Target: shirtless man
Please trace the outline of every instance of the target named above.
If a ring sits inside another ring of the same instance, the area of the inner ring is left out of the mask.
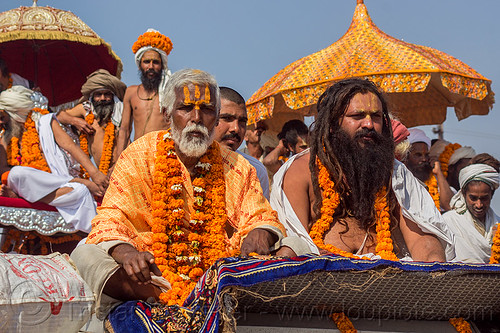
[[[93,157],[96,164],[99,168],[101,162],[106,143],[113,145],[113,154],[108,167],[108,174],[112,172],[112,167],[118,158],[120,152],[116,143],[116,138],[119,132],[123,107],[122,101],[126,89],[126,85],[116,77],[112,75],[104,69],[100,69],[89,75],[81,90],[83,96],[81,100],[83,102],[71,109],[58,113],[57,118],[62,124],[71,125],[78,130],[80,134],[86,134],[89,155]],[[106,136],[105,134],[107,126],[111,124],[114,128],[113,142],[105,143]],[[91,112],[94,116],[92,122],[87,118]]]
[[[140,36],[133,46],[132,49],[135,54],[135,60],[141,74],[141,84],[129,86],[126,91],[124,99],[124,106],[122,122],[122,126],[119,134],[118,145],[119,152],[126,148],[129,142],[133,123],[135,132],[134,141],[148,132],[159,130],[168,129],[169,126],[162,114],[160,109],[162,94],[167,81],[171,74],[167,66],[167,56],[170,52],[172,48],[172,44],[169,38],[154,30],[150,29],[147,32]]]
[[[271,205],[278,213],[280,220],[286,227],[288,235],[295,235],[310,248],[305,251],[310,253],[331,252],[346,256],[374,254],[392,260],[408,256],[417,261],[446,261],[443,246],[452,247],[453,239],[428,194],[401,163],[394,160],[394,146],[389,115],[385,101],[375,85],[368,80],[348,79],[337,83],[328,89],[320,98],[318,104],[318,115],[310,137],[310,149],[296,155],[283,165],[275,176],[271,198]],[[403,188],[403,193],[415,191],[423,201],[419,203],[421,209],[430,201],[428,206],[432,215],[427,221],[421,221],[410,212],[420,210],[408,206],[407,201],[402,200],[397,188]],[[433,218],[438,219],[436,224],[427,223]],[[396,188],[391,188],[391,181],[398,184]],[[285,255],[290,254],[283,251],[277,254]],[[394,178],[394,174],[405,181]],[[422,230],[433,230],[432,234]],[[376,232],[380,229],[388,232]]]

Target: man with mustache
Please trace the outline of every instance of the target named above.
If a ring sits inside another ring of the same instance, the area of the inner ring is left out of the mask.
[[[82,95],[81,102],[73,108],[68,110],[62,111],[57,115],[57,119],[64,125],[70,125],[77,130],[75,134],[78,134],[80,139],[84,138],[88,143],[88,150],[89,156],[93,157],[97,167],[100,167],[103,155],[106,150],[110,150],[112,155],[109,161],[108,174],[111,174],[112,169],[119,155],[116,143],[116,138],[120,128],[123,109],[123,101],[126,86],[121,80],[104,69],[99,69],[88,76],[86,81],[81,89]],[[113,137],[111,141],[106,135],[106,130],[107,126],[113,126],[113,130],[108,135],[112,134]],[[106,138],[111,142],[104,142]],[[71,131],[66,131],[71,135]]]
[[[270,204],[278,213],[280,220],[286,227],[288,237],[282,241],[283,248],[278,253],[283,255],[330,252],[349,257],[378,257],[394,260],[405,257],[423,261],[446,261],[445,252],[453,258],[453,237],[447,228],[428,193],[402,164],[394,159],[394,144],[392,134],[390,116],[383,96],[371,81],[359,79],[348,79],[339,82],[327,89],[319,99],[317,106],[318,114],[310,134],[310,149],[296,155],[289,159],[275,175]]]
[[[110,179],[110,184],[96,218],[92,222],[92,229],[86,244],[76,248],[72,256],[82,275],[97,295],[96,308],[97,317],[103,319],[113,306],[122,301],[153,298],[171,304],[181,304],[205,270],[219,258],[233,255],[239,252],[244,255],[254,252],[262,254],[269,253],[285,232],[276,215],[263,195],[254,168],[238,154],[226,149],[221,149],[213,137],[220,110],[219,88],[213,76],[201,70],[185,69],[173,74],[167,84],[164,94],[163,115],[171,125],[171,131],[156,131],[147,134],[132,143],[122,154]]]
[[[421,130],[417,128],[410,128],[409,130],[410,134],[408,138],[411,145],[410,150],[404,162],[406,166],[413,174],[416,178],[425,183],[431,175],[432,169],[429,159],[429,152],[431,145],[431,141],[429,137]]]
[[[255,168],[265,197],[269,200],[269,180],[266,168],[260,161],[253,157],[237,150],[241,144],[245,135],[248,121],[246,107],[244,98],[236,91],[228,87],[220,87],[221,103],[221,108],[219,116],[219,121],[215,129],[215,139],[221,146],[238,153],[244,157]]]
[[[172,43],[170,38],[153,29],[148,29],[148,31],[139,37],[132,47],[135,57],[136,63],[139,69],[141,84],[129,86],[126,91],[124,99],[124,105],[122,123],[118,142],[119,152],[126,148],[131,138],[132,124],[135,132],[133,141],[147,133],[158,130],[166,129],[170,127],[160,111],[161,100],[165,86],[171,74],[167,64],[167,57],[172,49]]]
[[[499,186],[499,178],[500,162],[492,156],[485,153],[477,155],[470,160],[470,164],[462,169],[459,174],[460,189],[458,193],[454,195],[451,201],[452,210],[445,213],[443,217],[446,222],[455,235],[456,239],[456,256],[455,261],[471,263],[489,263],[492,250],[493,238],[495,235],[500,218],[495,213],[491,207],[491,202],[494,192]]]

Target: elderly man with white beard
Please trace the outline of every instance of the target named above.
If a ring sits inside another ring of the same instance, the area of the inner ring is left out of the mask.
[[[165,118],[171,123],[171,130],[151,132],[132,143],[122,154],[114,169],[106,195],[95,219],[86,244],[76,248],[72,256],[84,278],[92,287],[97,297],[96,313],[98,318],[104,318],[113,306],[122,301],[156,299],[168,304],[181,304],[207,268],[219,258],[238,254],[247,255],[252,252],[267,255],[286,232],[264,197],[254,169],[241,155],[221,147],[213,138],[220,108],[219,88],[214,78],[205,71],[186,69],[175,73],[167,83],[162,108]]]

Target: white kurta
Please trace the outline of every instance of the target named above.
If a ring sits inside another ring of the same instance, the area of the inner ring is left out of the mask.
[[[14,190],[19,196],[30,202],[34,202],[38,201],[47,195],[62,187],[69,187],[74,190],[53,200],[49,205],[55,206],[66,222],[71,223],[75,229],[86,232],[90,232],[91,226],[91,221],[96,214],[96,203],[87,187],[82,184],[74,182],[70,182],[74,177],[69,174],[70,167],[74,167],[74,164],[70,165],[74,160],[67,157],[55,141],[51,127],[51,121],[54,114],[48,114],[41,117],[38,121],[38,129],[41,147],[52,173],[48,173],[43,171],[28,167],[17,166],[12,168],[8,177],[8,186]]]
[[[454,236],[446,225],[431,196],[406,167],[400,162],[395,159],[392,180],[392,187],[396,197],[402,209],[403,216],[415,222],[424,232],[434,234],[441,242],[445,250],[447,260],[451,260],[455,257],[454,248]],[[295,158],[307,154],[310,150],[306,150],[293,156],[278,170],[274,176],[270,202],[273,209],[277,211],[280,222],[285,226],[287,232],[287,236],[294,236],[299,238],[308,245],[310,249],[310,253],[319,254],[317,247],[296,215],[282,188],[283,181],[285,173],[293,162]]]
[[[490,207],[486,215],[485,224],[485,230],[486,234],[484,236],[478,231],[474,225],[473,218],[468,209],[465,213],[461,214],[454,210],[449,211],[444,214],[443,217],[448,226],[454,234],[456,239],[455,249],[456,253],[455,261],[470,263],[489,263],[491,252],[492,240],[495,230],[494,226],[500,222],[500,219]]]

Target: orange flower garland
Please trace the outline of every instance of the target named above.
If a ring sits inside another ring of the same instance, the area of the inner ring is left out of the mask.
[[[449,321],[454,327],[457,331],[457,332],[464,333],[472,333],[472,330],[469,323],[463,318],[450,318]]]
[[[493,238],[492,243],[491,253],[490,260],[489,264],[498,264],[500,261],[500,226],[498,223],[497,225],[497,229]]]
[[[153,234],[153,243],[152,247],[156,262],[164,277],[172,284],[172,289],[160,295],[161,301],[170,305],[177,304],[181,305],[206,269],[221,257],[232,256],[226,249],[225,226],[227,219],[225,207],[225,184],[222,161],[219,147],[216,142],[212,143],[206,154],[202,156],[196,166],[197,175],[192,182],[194,193],[194,208],[189,219],[189,225],[184,224],[184,209],[182,168],[175,152],[175,146],[169,133],[159,132],[158,138],[152,199],[152,210],[153,220],[151,224],[151,230]]]
[[[110,119],[106,126],[105,131],[102,154],[99,164],[99,169],[102,173],[106,175],[108,173],[113,153],[115,134],[115,126]],[[81,149],[89,156],[88,143],[88,139],[86,134],[82,133],[79,138],[80,144]],[[90,112],[85,119],[89,125],[93,124],[95,118],[94,114]],[[87,171],[81,165],[80,178],[90,178]]]
[[[170,38],[156,31],[149,31],[142,34],[132,46],[132,50],[134,54],[141,48],[145,46],[151,46],[158,49],[163,50],[168,56],[173,47],[173,45]]]
[[[21,161],[21,158],[19,146],[19,139],[16,137],[12,137],[8,145],[6,155],[7,153],[7,164],[11,166],[16,166],[20,165]]]
[[[342,333],[356,333],[357,331],[354,327],[354,326],[348,317],[342,312],[338,313],[334,313],[332,314],[332,318],[338,330]]]
[[[28,115],[24,125],[25,130],[22,136],[21,145],[21,161],[20,165],[25,166],[32,167],[49,173],[51,172],[45,159],[40,148],[39,136],[34,122],[31,116],[33,112],[37,112],[43,115],[50,113],[47,110],[39,108],[34,108]]]
[[[77,234],[69,234],[62,236],[47,236],[41,235],[33,231],[21,231],[10,227],[6,234],[6,237],[1,249],[2,253],[7,253],[12,246],[13,250],[21,254],[35,254],[33,253],[28,253],[28,248],[23,246],[24,243],[29,243],[31,248],[35,247],[36,245],[40,245],[40,254],[45,255],[49,253],[48,246],[55,244],[60,244],[79,241],[83,238]]]
[[[445,177],[448,175],[448,164],[451,157],[455,151],[459,148],[461,148],[461,145],[457,143],[452,143],[454,144],[448,144],[440,155],[439,158],[440,163],[442,172]]]
[[[8,89],[12,87],[13,85],[13,80],[10,72],[9,75],[8,84],[6,89]]]
[[[431,174],[427,181],[425,183],[428,188],[428,190],[438,210],[440,209],[440,196],[437,181],[435,175]]]
[[[333,222],[333,215],[340,202],[339,194],[334,189],[334,184],[330,177],[328,171],[318,159],[317,165],[319,169],[318,180],[321,189],[323,193],[323,201],[321,209],[321,216],[313,225],[309,233],[315,244],[319,247],[328,251],[345,257],[358,259],[360,258],[349,252],[341,250],[330,244],[324,244],[324,238],[325,234],[330,228]],[[377,239],[376,252],[382,259],[393,260],[398,260],[397,256],[393,253],[393,247],[390,229],[390,215],[386,197],[387,191],[385,187],[376,195],[375,208],[377,212],[377,220],[376,225]],[[360,259],[368,259],[366,256]]]

